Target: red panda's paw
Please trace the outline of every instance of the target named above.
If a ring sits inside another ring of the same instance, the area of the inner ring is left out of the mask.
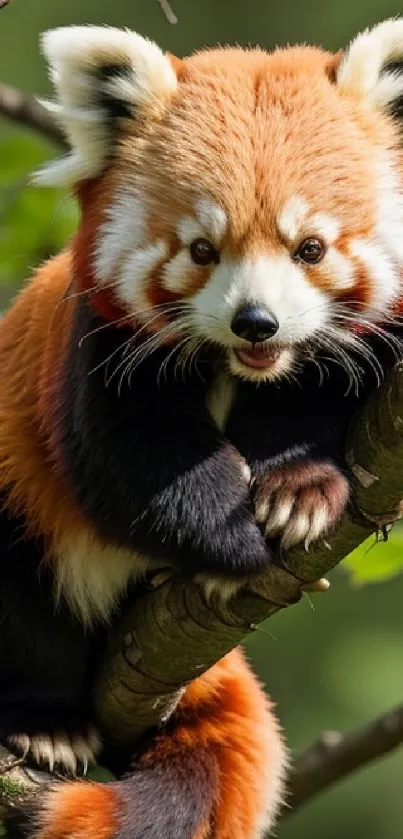
[[[101,748],[101,740],[96,730],[91,724],[82,729],[72,731],[62,730],[51,732],[39,732],[34,734],[18,733],[9,735],[6,740],[6,744],[13,753],[27,758],[35,762],[38,766],[51,772],[55,769],[62,773],[74,775],[78,772],[86,774],[89,766],[93,764]]]
[[[337,523],[346,508],[349,497],[349,484],[343,474],[331,463],[312,460],[301,460],[286,464],[282,467],[274,470],[255,482],[254,487],[256,521],[263,525],[266,538],[280,537],[282,546],[286,549],[297,543],[304,543],[307,549],[311,542],[325,536],[329,529]]]

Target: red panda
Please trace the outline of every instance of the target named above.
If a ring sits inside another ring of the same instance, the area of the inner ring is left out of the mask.
[[[129,582],[160,562],[197,573],[208,594],[214,586],[226,598],[285,547],[323,537],[338,520],[349,500],[351,481],[342,458],[347,422],[399,349],[403,222],[400,121],[403,93],[403,20],[388,21],[357,37],[343,55],[303,46],[274,51],[217,48],[180,60],[135,33],[104,27],[67,27],[46,34],[43,43],[58,101],[51,107],[69,139],[71,153],[38,174],[39,183],[71,185],[78,198],[82,217],[70,248],[40,268],[3,320],[0,333],[0,469],[2,562],[0,566],[0,739],[39,763],[83,771],[101,748],[89,698],[96,653]],[[234,651],[187,688],[168,725],[142,748],[122,780],[108,784],[71,781],[53,787],[7,817],[9,836],[53,839],[259,839],[272,824],[283,795],[286,752],[272,709],[239,651]]]

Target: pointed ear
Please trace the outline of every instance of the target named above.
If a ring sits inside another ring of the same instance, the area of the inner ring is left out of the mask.
[[[344,55],[337,72],[337,84],[342,92],[355,94],[364,100],[394,117],[401,118],[403,114],[403,18],[384,21],[373,28],[358,35],[351,43]]]
[[[50,76],[56,92],[56,103],[44,103],[53,113],[65,132],[72,150],[68,156],[46,167],[36,175],[37,182],[44,184],[69,184],[99,175],[110,158],[121,118],[153,118],[161,112],[168,98],[176,90],[177,80],[172,61],[152,42],[130,31],[107,27],[85,26],[81,27],[69,26],[49,31],[42,36],[42,49],[50,68]]]

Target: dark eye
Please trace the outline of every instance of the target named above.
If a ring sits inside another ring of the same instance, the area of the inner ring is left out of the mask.
[[[213,262],[218,263],[219,261],[219,255],[216,249],[207,239],[200,238],[193,241],[190,246],[190,254],[193,261],[198,265],[205,266]]]
[[[303,240],[294,254],[294,259],[309,264],[316,264],[320,262],[325,255],[326,249],[324,244],[320,239],[314,238],[308,238]]]

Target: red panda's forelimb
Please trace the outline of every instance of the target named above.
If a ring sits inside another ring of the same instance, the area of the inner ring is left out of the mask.
[[[39,839],[161,839],[258,839],[270,825],[280,804],[285,763],[285,751],[268,702],[239,650],[235,650],[188,687],[166,730],[157,736],[138,758],[124,779],[116,783],[70,782],[58,784],[19,811],[14,809],[8,823],[11,838],[25,836]]]

